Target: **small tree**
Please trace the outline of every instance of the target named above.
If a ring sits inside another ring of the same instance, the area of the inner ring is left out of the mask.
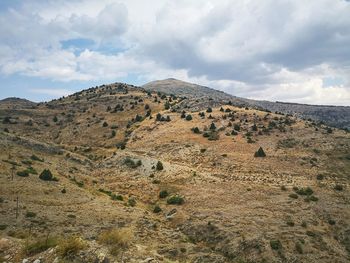
[[[39,176],[40,179],[45,181],[49,181],[53,179],[53,176],[50,170],[48,169],[44,169],[40,175]]]
[[[186,118],[186,112],[184,111],[182,111],[181,116],[181,118]]]
[[[106,123],[105,121],[103,124],[103,127],[107,127],[108,125],[107,121]]]
[[[216,127],[214,123],[212,122],[209,129],[212,130],[216,130]]]
[[[161,121],[162,116],[161,115],[159,112],[156,116],[156,120],[159,121]]]
[[[211,113],[212,112],[212,108],[210,107],[208,107],[206,111],[206,112]]]
[[[159,171],[163,170],[164,169],[163,165],[161,161],[158,161],[156,165],[156,169]]]
[[[192,117],[189,113],[186,117],[187,122],[188,121],[191,121],[192,119]]]
[[[256,153],[255,151],[254,157],[266,157],[266,155],[263,149],[262,148],[261,146]]]

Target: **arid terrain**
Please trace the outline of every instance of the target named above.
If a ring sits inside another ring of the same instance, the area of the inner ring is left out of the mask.
[[[0,262],[211,262],[289,262],[350,263],[350,135],[347,131],[325,125],[316,120],[302,120],[295,114],[259,110],[239,103],[230,97],[188,96],[165,85],[158,92],[149,85],[143,88],[125,84],[117,83],[88,89],[60,99],[38,104],[20,99],[7,99],[0,102]]]

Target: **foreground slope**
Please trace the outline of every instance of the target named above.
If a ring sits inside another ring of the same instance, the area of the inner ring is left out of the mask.
[[[259,109],[268,110],[274,112],[281,112],[287,114],[292,114],[304,119],[308,119],[310,118],[316,121],[322,122],[335,127],[346,129],[350,129],[350,107],[338,106],[333,106],[311,105],[294,103],[274,102],[259,100],[254,100],[237,97],[217,90],[171,78],[172,79],[159,80],[148,83],[143,86],[146,90],[159,91],[168,94],[173,94],[190,98],[195,99],[194,104],[200,108],[202,105],[201,101],[208,101],[209,97],[212,105],[219,105],[224,102],[230,101],[234,104],[232,105],[253,107]]]
[[[170,262],[348,262],[350,258],[350,211],[349,207],[350,135],[344,131],[285,115],[222,104],[208,109],[211,102],[202,101],[204,110],[196,111],[195,100],[147,92],[140,88],[117,83],[86,90],[65,98],[20,109],[0,105],[0,161],[0,201],[1,228],[0,254],[5,262],[21,262],[25,258],[32,260],[42,257],[47,262],[64,260],[68,262]],[[48,181],[40,180],[39,173],[48,168],[56,179]],[[260,146],[265,151],[266,157],[253,157]],[[27,177],[20,176],[23,171],[29,172]]]

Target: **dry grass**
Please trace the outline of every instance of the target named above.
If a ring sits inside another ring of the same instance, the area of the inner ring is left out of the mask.
[[[79,237],[75,236],[70,236],[70,237],[63,239],[62,238],[59,242],[59,245],[57,251],[59,255],[63,258],[72,257],[78,253],[81,250],[85,249],[87,246],[85,242]]]
[[[111,255],[117,255],[121,252],[120,251],[128,247],[131,242],[133,238],[133,232],[131,228],[125,228],[121,229],[114,229],[105,231],[101,233],[98,239],[98,243],[106,245],[109,246]]]

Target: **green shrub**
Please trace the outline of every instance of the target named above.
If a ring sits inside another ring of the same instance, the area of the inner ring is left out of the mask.
[[[40,179],[45,181],[49,181],[53,180],[53,176],[50,170],[48,169],[44,169],[40,175],[39,176]]]
[[[110,195],[112,200],[121,201],[123,201],[123,196],[121,195],[112,194]]]
[[[178,195],[174,195],[172,196],[167,199],[167,203],[169,204],[173,204],[180,205],[184,203],[184,198]]]
[[[29,175],[28,171],[26,170],[22,171],[18,171],[16,174],[19,176],[24,177],[28,177]]]
[[[213,131],[216,130],[216,127],[214,123],[212,122],[209,128],[209,129]]]
[[[35,174],[36,176],[37,172],[34,168],[30,166],[31,167],[28,167],[26,171],[31,174]]]
[[[334,189],[337,191],[342,191],[343,190],[343,186],[338,184],[334,186]]]
[[[309,196],[313,194],[313,190],[309,187],[305,187],[307,188],[299,188],[295,190],[296,193],[300,195],[305,195]]]
[[[240,125],[238,124],[234,124],[234,130],[236,131],[240,131]]]
[[[134,207],[136,204],[136,199],[134,197],[130,197],[128,200],[128,205],[132,207]]]
[[[266,155],[263,149],[262,148],[261,146],[256,153],[255,151],[254,157],[266,157]]]
[[[278,240],[271,240],[270,243],[271,248],[274,250],[278,250],[282,249],[282,245],[280,241]]]
[[[155,205],[154,210],[153,208],[153,213],[160,213],[162,210],[159,205]]]
[[[192,116],[189,114],[188,114],[185,119],[188,121],[191,121],[192,120]]]
[[[156,170],[160,171],[164,169],[163,165],[161,161],[158,161],[156,165]]]
[[[302,246],[298,241],[295,245],[295,249],[299,254],[303,254],[303,250]]]
[[[162,190],[161,192],[160,190],[159,197],[160,198],[164,198],[168,197],[169,193],[168,194],[167,190]]]
[[[30,158],[31,158],[31,160],[42,162],[44,161],[44,160],[33,154]]]
[[[198,127],[195,127],[191,129],[193,132],[193,133],[198,134],[200,134],[201,133]]]
[[[104,127],[108,127],[108,123],[106,122],[104,122],[102,126]]]
[[[286,191],[288,189],[283,185],[282,184],[281,189],[282,191]]]
[[[336,223],[336,221],[332,219],[329,219],[328,222],[330,225],[335,225]]]
[[[211,113],[212,112],[212,108],[208,107],[206,111],[207,113]]]
[[[25,215],[25,217],[29,218],[36,217],[36,213],[29,211],[27,211]]]
[[[125,157],[124,164],[131,168],[136,168],[142,165],[142,161],[140,160],[136,161],[136,162],[129,157],[127,157],[126,159]]]
[[[323,180],[324,179],[324,175],[320,174],[318,174],[316,178],[318,180]]]

